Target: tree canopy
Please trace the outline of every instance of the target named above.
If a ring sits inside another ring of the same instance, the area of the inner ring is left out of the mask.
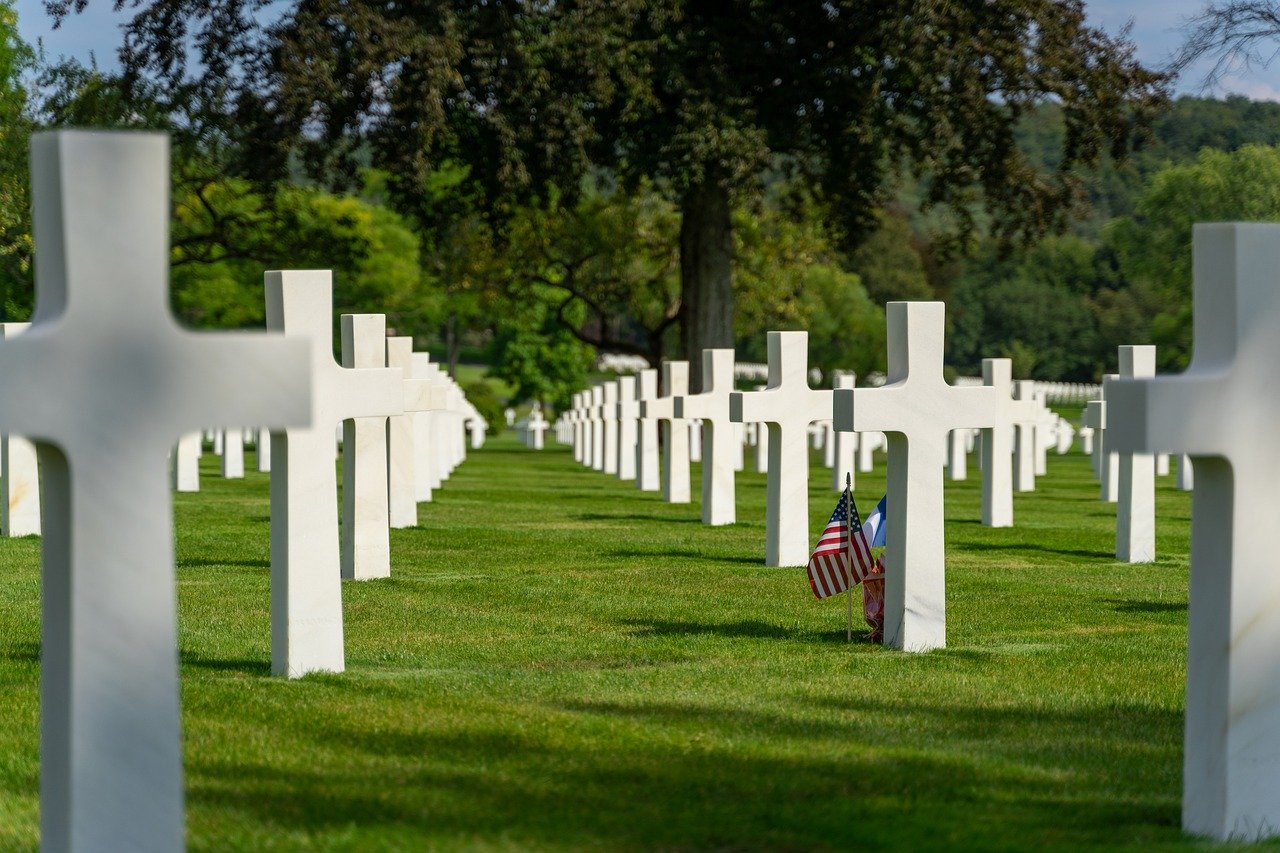
[[[873,231],[898,174],[916,174],[922,204],[950,208],[956,234],[973,230],[976,209],[986,210],[986,226],[1006,241],[1024,241],[1064,225],[1083,196],[1079,168],[1127,151],[1163,101],[1165,79],[1137,63],[1130,42],[1087,25],[1081,0],[991,0],[981,4],[894,2],[777,3],[766,0],[593,0],[548,4],[446,0],[408,4],[337,0],[276,4],[261,0],[135,0],[123,55],[128,82],[158,81],[202,105],[202,126],[240,140],[234,167],[251,178],[284,173],[296,157],[326,180],[350,178],[366,153],[391,173],[391,192],[403,211],[415,212],[433,172],[449,161],[463,162],[489,213],[504,210],[504,200],[575,193],[591,169],[606,168],[629,184],[649,178],[680,207],[680,321],[684,352],[733,343],[732,212],[737,197],[759,191],[761,175],[777,167],[805,176],[818,192],[839,235],[856,240]],[[1064,130],[1054,169],[1039,169],[1016,144],[1015,127],[1027,111],[1048,100],[1061,104]],[[55,14],[83,8],[87,0],[48,0]]]

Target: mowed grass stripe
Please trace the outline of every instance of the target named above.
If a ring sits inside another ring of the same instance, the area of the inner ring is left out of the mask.
[[[343,585],[348,672],[287,681],[270,678],[267,477],[250,471],[245,481],[223,481],[206,453],[200,494],[175,497],[189,846],[197,850],[629,849],[923,847],[1018,849],[1047,844],[1078,847],[1199,846],[1179,833],[1189,498],[1159,479],[1158,563],[1130,567],[1114,562],[1114,508],[1101,502],[1085,456],[1053,457],[1036,494],[1016,495],[1015,529],[991,530],[980,526],[980,471],[947,486],[948,650],[909,656],[844,638],[845,600],[814,601],[801,569],[766,569],[763,560],[765,477],[739,474],[737,526],[700,525],[694,466],[695,502],[678,506],[575,464],[566,448],[529,452],[504,434],[471,457],[420,511],[419,528],[392,531],[393,579]],[[0,542],[0,848],[35,849],[38,833],[38,540]],[[828,470],[814,464],[810,492],[811,535],[817,535],[836,501]],[[876,473],[856,476],[858,507],[867,514],[884,491],[883,463]]]

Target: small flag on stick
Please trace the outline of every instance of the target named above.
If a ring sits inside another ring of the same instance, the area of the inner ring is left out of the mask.
[[[815,597],[821,599],[838,594],[863,581],[875,565],[850,489],[845,489],[808,562],[808,577]]]

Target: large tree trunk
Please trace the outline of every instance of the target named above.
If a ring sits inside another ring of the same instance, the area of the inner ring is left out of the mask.
[[[682,200],[680,252],[682,304],[681,313],[681,342],[684,357],[690,361],[690,386],[693,393],[701,391],[701,351],[706,348],[727,348],[733,346],[732,242],[729,190],[722,182],[709,178],[701,184],[690,188]]]

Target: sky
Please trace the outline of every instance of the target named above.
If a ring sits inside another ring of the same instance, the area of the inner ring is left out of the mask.
[[[111,0],[90,0],[86,11],[68,19],[59,30],[54,30],[40,0],[16,0],[20,31],[25,40],[33,44],[41,38],[50,58],[66,55],[87,62],[92,52],[101,68],[116,67],[115,54],[121,38],[119,24],[129,13],[113,13]],[[1090,20],[1113,34],[1132,21],[1132,38],[1138,46],[1138,57],[1149,65],[1162,65],[1179,47],[1183,38],[1181,26],[1187,19],[1203,9],[1207,0],[1085,0]],[[1206,67],[1192,68],[1175,86],[1178,93],[1219,96],[1234,93],[1260,100],[1280,101],[1280,60],[1267,69],[1256,68],[1229,76],[1219,86],[1207,90],[1202,87]]]

